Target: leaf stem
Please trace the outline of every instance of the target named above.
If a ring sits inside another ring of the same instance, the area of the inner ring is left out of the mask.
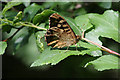
[[[102,50],[107,52],[113,54],[120,56],[120,54],[107,48],[99,44],[89,40],[85,38],[84,37],[84,30],[82,34],[82,39],[88,42],[100,47],[101,49],[102,47]]]
[[[5,19],[1,19],[0,17],[0,21],[8,22],[7,23],[8,25],[8,23],[15,26],[22,26],[18,28],[15,29],[18,29],[13,35],[8,38],[2,41],[6,42],[15,36],[19,31],[20,30],[25,26],[30,27],[36,28],[42,30],[46,30],[44,31],[48,30],[45,28],[39,27],[29,22],[21,22],[13,23],[12,21]],[[14,26],[14,28],[15,28],[15,27]]]
[[[41,30],[45,30],[46,31],[48,29],[40,27],[39,27],[31,23],[27,22],[24,23],[22,22],[16,24],[22,24],[20,25],[31,27],[36,28]]]
[[[0,17],[0,21],[8,22],[12,24],[13,24],[13,22],[7,19],[1,19]]]
[[[48,29],[40,27],[39,27],[29,22],[18,22],[14,24],[12,23],[14,22],[6,19],[0,19],[0,21],[2,21],[10,23],[11,25],[18,26],[24,26],[36,28],[41,30],[45,30],[46,31]]]

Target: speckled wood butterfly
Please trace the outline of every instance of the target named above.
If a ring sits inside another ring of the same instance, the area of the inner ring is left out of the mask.
[[[56,13],[53,13],[49,18],[49,25],[50,27],[47,31],[45,35],[45,39],[47,43],[48,46],[52,46],[54,48],[59,48],[68,47],[72,45],[77,43],[80,39],[82,37],[75,35],[75,34],[72,29],[64,18]]]

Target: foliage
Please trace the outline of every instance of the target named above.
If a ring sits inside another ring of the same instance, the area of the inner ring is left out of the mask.
[[[24,49],[25,49],[26,54],[21,54],[24,59],[25,63],[27,63],[26,59],[24,58],[28,58],[28,61],[29,65],[32,61],[31,67],[46,65],[51,64],[51,65],[55,65],[61,61],[69,56],[74,55],[84,56],[85,55],[90,55],[91,57],[95,57],[96,59],[92,61],[89,60],[84,67],[86,67],[90,65],[93,65],[96,70],[101,71],[111,69],[119,69],[119,65],[117,60],[120,58],[115,55],[103,55],[102,57],[102,53],[101,48],[98,47],[82,40],[80,40],[77,44],[77,51],[75,45],[70,46],[70,48],[66,52],[66,47],[61,49],[55,48],[54,49],[50,46],[47,46],[47,44],[45,41],[44,36],[46,32],[46,31],[49,27],[48,21],[49,17],[52,13],[57,13],[64,17],[75,33],[82,36],[82,30],[85,31],[85,37],[90,40],[102,45],[102,43],[99,38],[102,37],[110,38],[114,40],[119,43],[117,35],[118,36],[119,36],[118,31],[118,18],[119,13],[118,11],[110,10],[106,10],[103,14],[95,13],[87,13],[87,12],[84,8],[78,7],[84,3],[72,3],[68,2],[63,4],[64,3],[51,3],[47,2],[45,3],[41,3],[41,6],[36,3],[28,4],[30,5],[23,9],[23,11],[19,11],[13,18],[9,19],[9,17],[6,17],[9,12],[8,10],[14,7],[21,5],[21,4],[25,5],[27,5],[21,2],[17,3],[9,2],[5,6],[2,13],[3,14],[2,18],[0,18],[1,23],[0,25],[3,30],[3,33],[7,32],[7,33],[10,37],[14,31],[19,32],[10,40],[13,40],[13,49],[12,53],[16,54],[20,51]],[[6,46],[7,48],[7,43],[5,42],[0,42],[0,47],[2,46],[0,53],[2,55],[5,51]],[[109,9],[111,6],[111,2],[110,2],[106,5],[103,3],[99,3],[99,6],[105,8]],[[71,6],[67,9],[66,6]],[[19,30],[20,31],[22,32],[20,34]],[[69,12],[73,12],[72,14]],[[32,58],[30,57],[34,57],[34,59]]]
[[[119,59],[115,56],[109,55],[105,55],[97,59],[86,64],[86,66],[89,65],[93,64],[96,70],[97,69],[98,71],[102,71],[108,69],[120,69],[120,64],[119,63],[120,59]]]
[[[4,53],[7,46],[7,43],[5,42],[0,41],[0,55],[2,55]]]
[[[93,30],[86,35],[88,39],[93,40],[96,42],[98,42],[100,44],[97,39],[92,39],[94,38],[98,38],[99,36],[111,38],[118,42],[119,42],[118,39],[118,35],[119,37],[120,33],[118,33],[118,21],[117,23],[118,19],[119,14],[118,16],[119,13],[117,12],[111,11],[113,10],[109,10],[105,12],[104,13],[103,15],[95,14],[88,14],[90,20],[92,24],[94,24],[96,29],[94,30]],[[94,37],[91,36],[90,38],[90,35],[94,34]],[[111,33],[112,31],[112,35]]]

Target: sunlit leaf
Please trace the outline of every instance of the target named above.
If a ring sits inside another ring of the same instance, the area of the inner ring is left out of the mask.
[[[88,14],[90,21],[95,27],[96,28],[86,34],[86,38],[87,38],[92,41],[99,43],[97,44],[102,44],[99,40],[98,38],[101,36],[104,37],[111,38],[116,41],[119,42],[118,39],[120,35],[120,33],[118,31],[118,12],[116,12],[112,10],[107,10],[109,11],[105,11],[103,15],[91,13],[92,14]]]
[[[40,52],[44,51],[44,47],[43,40],[42,40],[44,36],[45,32],[46,31],[40,31],[36,33],[36,43]]]
[[[36,61],[32,63],[31,67],[39,66],[43,65],[52,64],[50,65],[55,65],[61,61],[62,60],[66,58],[71,55],[81,55],[90,54],[91,50],[92,51],[98,50],[101,49],[93,45],[91,45],[87,43],[85,43],[81,41],[76,45],[78,45],[77,48],[78,47],[76,51],[76,48],[74,45],[70,47],[68,51],[65,50],[68,48],[59,49],[55,48],[57,49],[53,49],[50,47],[48,47],[45,41],[45,39],[43,39],[43,42],[45,46],[44,47],[45,50],[40,54],[38,60],[36,60]],[[80,47],[79,44],[83,46],[84,44],[84,47]]]
[[[7,43],[6,42],[0,41],[0,55],[3,55],[7,46]]]
[[[111,55],[105,55],[97,59],[86,64],[85,67],[91,65],[93,65],[95,69],[98,69],[96,70],[101,71],[111,69],[120,69],[120,62],[119,64],[120,59],[118,57]]]

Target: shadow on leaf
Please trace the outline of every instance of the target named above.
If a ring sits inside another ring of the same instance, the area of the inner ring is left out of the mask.
[[[89,50],[87,48],[81,47],[69,47],[68,50],[74,51],[78,51]],[[63,47],[65,48],[51,48],[51,50],[67,50],[67,47]]]

